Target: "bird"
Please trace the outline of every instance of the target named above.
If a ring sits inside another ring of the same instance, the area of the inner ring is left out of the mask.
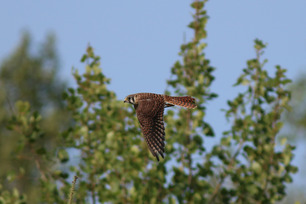
[[[185,107],[189,109],[193,109],[197,107],[195,103],[195,99],[190,96],[170,96],[162,94],[148,93],[138,93],[129,95],[124,99],[124,103],[129,103],[133,105],[140,125],[141,130],[144,136],[149,149],[152,154],[157,160],[159,163],[159,155],[164,159],[165,145],[165,130],[163,117],[165,108],[171,107],[175,105]]]

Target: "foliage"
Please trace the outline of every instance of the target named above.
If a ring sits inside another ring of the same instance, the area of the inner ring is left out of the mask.
[[[170,188],[171,196],[181,203],[185,203],[204,202],[212,188],[209,180],[205,179],[208,176],[212,176],[212,163],[208,157],[203,165],[196,162],[194,158],[198,155],[203,155],[205,148],[203,144],[203,136],[214,136],[213,128],[205,121],[206,109],[204,103],[218,96],[210,91],[210,86],[214,79],[212,73],[214,68],[210,66],[208,58],[207,60],[203,51],[207,44],[201,40],[206,38],[205,27],[208,17],[204,8],[205,1],[196,1],[190,5],[196,10],[192,21],[188,26],[195,32],[192,41],[182,45],[180,55],[183,57],[182,62],[178,61],[175,63],[171,71],[175,79],[167,81],[175,95],[190,95],[196,98],[198,106],[195,110],[180,109],[176,114],[172,109],[168,111],[165,117],[166,124],[166,135],[171,136],[167,138],[167,155],[175,159],[178,165],[172,167],[174,174],[171,179]]]
[[[65,84],[59,80],[58,75],[59,64],[55,44],[55,37],[52,35],[48,35],[44,43],[38,48],[32,48],[32,41],[29,33],[23,33],[21,42],[11,55],[4,60],[0,67],[0,155],[1,168],[0,175],[0,182],[3,188],[13,192],[16,187],[21,193],[25,193],[29,202],[35,203],[37,195],[42,193],[39,189],[39,174],[49,167],[52,162],[52,153],[62,143],[57,130],[63,130],[69,119],[69,115],[64,106],[61,95],[65,88]],[[7,127],[14,131],[8,131]],[[44,129],[40,133],[38,129]],[[39,120],[39,127],[34,125],[38,124]],[[16,102],[16,108],[13,107]]]
[[[282,199],[285,195],[285,184],[291,182],[291,175],[298,170],[291,164],[294,147],[284,142],[282,148],[276,149],[275,139],[282,126],[280,119],[282,113],[289,107],[290,93],[284,86],[291,81],[285,77],[285,69],[276,65],[276,75],[271,77],[264,68],[266,60],[261,60],[266,45],[261,40],[255,40],[256,59],[247,60],[247,66],[237,81],[236,86],[246,86],[246,90],[228,103],[229,107],[224,114],[232,125],[229,131],[225,131],[218,144],[208,151],[204,144],[206,137],[214,136],[213,127],[205,120],[206,110],[205,104],[217,96],[210,87],[214,79],[213,73],[214,69],[204,54],[206,33],[205,28],[208,17],[204,8],[206,1],[195,1],[191,5],[195,12],[193,19],[189,26],[194,32],[193,40],[181,46],[182,60],[175,63],[171,70],[173,79],[168,81],[169,89],[166,93],[176,95],[191,95],[196,98],[198,106],[196,110],[177,109],[167,111],[165,115],[166,127],[166,158],[158,163],[152,157],[140,132],[135,113],[131,106],[124,105],[108,87],[110,80],[104,75],[100,66],[100,57],[94,53],[93,48],[89,46],[81,61],[85,64],[84,73],[80,74],[77,69],[72,72],[78,86],[69,89],[62,95],[73,120],[64,131],[58,131],[57,134],[62,142],[56,149],[42,148],[40,139],[47,132],[42,125],[45,119],[36,111],[32,111],[28,102],[16,102],[16,112],[9,122],[8,127],[21,138],[21,152],[27,147],[29,156],[35,165],[31,167],[39,173],[35,175],[41,191],[37,198],[41,203],[65,203],[69,202],[84,203],[199,203],[273,203]],[[0,201],[12,195],[17,199],[25,199],[15,190],[8,191],[0,189]],[[22,172],[31,172],[27,169]],[[73,182],[73,176],[77,176]]]
[[[0,183],[0,204],[12,203],[25,204],[26,202],[26,197],[24,195],[20,195],[20,193],[15,187],[12,191],[4,190],[2,185]]]
[[[261,61],[260,58],[266,45],[259,40],[255,40],[255,48],[257,57],[247,61],[247,68],[243,69],[243,73],[237,80],[236,86],[243,85],[247,87],[246,91],[240,94],[233,100],[228,102],[229,108],[226,112],[226,116],[233,124],[231,129],[225,132],[221,142],[221,146],[215,146],[211,154],[215,156],[222,162],[220,173],[217,177],[218,181],[213,194],[212,200],[219,200],[219,202],[250,203],[273,203],[282,199],[286,196],[285,189],[285,183],[292,182],[291,174],[296,172],[297,168],[291,165],[294,147],[284,141],[282,149],[277,151],[275,140],[283,124],[280,120],[281,115],[285,109],[289,108],[288,103],[290,99],[290,93],[285,87],[287,83],[291,82],[285,75],[286,70],[276,65],[275,77],[270,77],[267,71],[263,68],[267,60]],[[224,185],[227,180],[229,185]]]
[[[286,133],[285,134],[289,140],[294,140],[305,139],[306,133],[305,135],[306,129],[306,88],[305,90],[306,84],[306,74],[304,73],[298,77],[298,78],[290,87],[291,92],[292,90],[292,99],[290,103],[292,107],[291,111],[286,113],[284,119],[287,123],[284,129],[285,129]]]
[[[115,93],[107,89],[107,84],[111,81],[103,75],[100,68],[99,57],[95,55],[91,47],[88,47],[87,52],[82,58],[82,62],[86,63],[85,73],[81,75],[75,69],[74,76],[77,82],[78,88],[74,89],[70,88],[64,97],[68,104],[68,108],[72,113],[75,124],[64,133],[68,148],[73,148],[79,151],[80,158],[79,165],[75,166],[71,166],[70,171],[77,175],[80,179],[78,192],[76,194],[76,199],[78,202],[101,201],[118,202],[129,203],[135,200],[139,202],[152,199],[154,196],[147,196],[159,192],[161,197],[166,174],[164,168],[158,167],[156,163],[149,159],[146,145],[140,134],[134,112],[129,108],[123,108],[123,102],[116,99]],[[161,172],[158,176],[153,172]],[[148,165],[152,165],[151,169]]]
[[[290,85],[290,90],[292,94],[292,98],[290,102],[291,107],[291,111],[286,113],[283,118],[284,126],[281,132],[281,137],[279,137],[278,142],[286,140],[290,143],[296,145],[299,150],[300,154],[295,160],[299,169],[300,174],[295,177],[297,181],[295,185],[290,185],[288,189],[288,195],[283,202],[286,203],[293,203],[298,200],[302,203],[306,203],[305,186],[305,181],[304,177],[303,172],[305,172],[306,167],[304,162],[297,162],[301,159],[302,161],[305,157],[305,152],[302,151],[305,145],[306,127],[306,81],[306,77],[305,73],[301,73],[294,82],[294,83]]]

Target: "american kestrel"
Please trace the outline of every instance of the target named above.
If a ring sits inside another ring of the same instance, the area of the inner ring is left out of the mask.
[[[196,108],[195,99],[189,96],[175,97],[160,94],[148,93],[138,93],[129,95],[124,99],[124,103],[128,103],[133,104],[136,111],[136,114],[140,124],[141,129],[146,141],[149,149],[154,157],[159,161],[159,154],[164,158],[163,152],[164,154],[165,140],[165,131],[163,119],[164,108],[170,107],[176,105],[192,109]]]

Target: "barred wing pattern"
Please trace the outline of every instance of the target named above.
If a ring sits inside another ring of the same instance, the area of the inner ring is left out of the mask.
[[[196,108],[195,99],[189,96],[174,97],[160,94],[148,93],[138,93],[136,94],[132,94],[127,96],[124,100],[125,103],[133,104],[144,136],[150,151],[156,158],[159,162],[159,155],[164,158],[163,154],[165,149],[165,130],[164,126],[163,117],[164,108],[170,107],[176,105],[192,109]]]
[[[153,156],[159,161],[159,155],[164,158],[165,140],[165,131],[163,119],[164,105],[165,105],[163,97],[154,97],[154,100],[149,98],[139,99],[137,107],[135,106],[137,117],[139,121],[142,131],[148,146]]]

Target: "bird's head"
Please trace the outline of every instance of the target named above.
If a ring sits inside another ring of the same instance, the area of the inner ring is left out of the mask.
[[[128,95],[124,100],[124,103],[136,104],[137,102],[137,95],[133,94],[132,95]]]

